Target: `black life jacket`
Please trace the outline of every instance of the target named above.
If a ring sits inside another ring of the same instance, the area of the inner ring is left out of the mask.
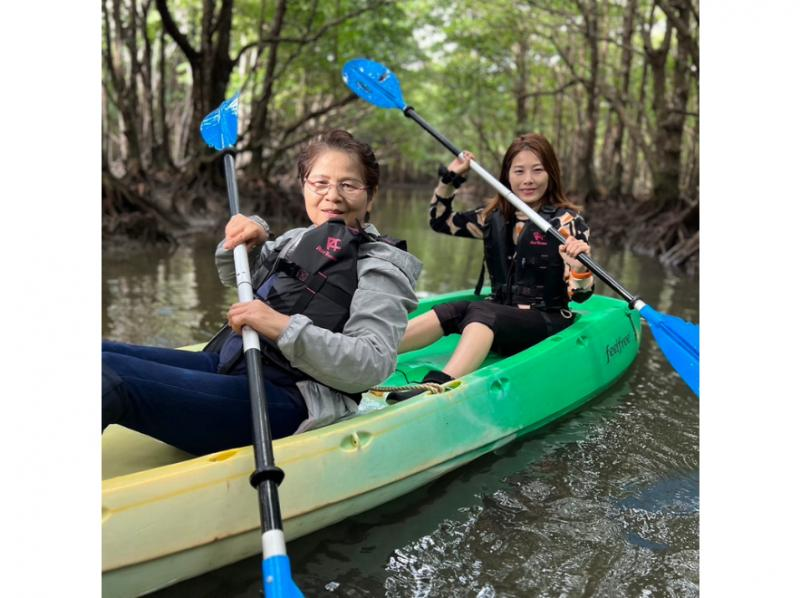
[[[255,290],[255,296],[280,313],[291,316],[300,313],[308,317],[317,326],[336,332],[341,332],[350,315],[350,305],[358,284],[357,263],[360,244],[365,242],[380,241],[389,243],[406,251],[406,242],[373,235],[363,230],[349,227],[339,220],[330,220],[304,233],[291,254],[291,258],[282,257],[278,252],[273,253],[263,269],[266,275]],[[203,350],[218,352],[220,356],[218,372],[229,374],[246,373],[246,363],[243,357],[242,338],[226,325]],[[309,375],[291,366],[274,341],[260,336],[262,354],[265,365],[278,367],[296,381],[312,379]],[[361,393],[344,393],[359,402]]]
[[[513,305],[524,304],[545,311],[553,311],[567,308],[569,300],[567,286],[564,276],[564,263],[558,250],[559,243],[550,236],[540,231],[533,222],[527,222],[521,232],[515,248],[512,237],[513,227],[509,226],[500,210],[495,210],[484,226],[484,250],[485,268],[489,271],[493,300],[499,303]],[[539,211],[540,215],[554,225],[558,226],[556,207],[544,206]],[[483,269],[477,286],[483,286]]]

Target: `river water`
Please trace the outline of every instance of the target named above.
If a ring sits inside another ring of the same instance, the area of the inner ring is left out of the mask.
[[[307,596],[457,596],[461,597],[540,596],[696,596],[699,592],[699,403],[664,358],[649,332],[645,330],[639,357],[622,380],[578,412],[399,499],[288,544],[294,578]],[[140,249],[103,257],[103,336],[113,340],[176,347],[205,340],[219,327],[236,292],[220,286],[212,260],[216,238],[195,237],[172,250]],[[435,234],[427,226],[428,191],[388,190],[379,199],[372,217],[381,232],[409,240],[409,247],[425,264],[418,288],[420,295],[473,287],[480,268],[481,242]],[[593,255],[606,270],[659,311],[698,323],[698,279],[665,271],[656,260],[600,247],[595,239]],[[192,597],[255,597],[260,595],[260,557],[253,557],[154,594],[163,598]],[[596,292],[613,295],[601,282]]]

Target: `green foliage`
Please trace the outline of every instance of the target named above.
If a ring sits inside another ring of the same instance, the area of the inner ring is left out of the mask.
[[[589,69],[586,2],[575,0],[457,0],[444,4],[434,0],[389,1],[385,0],[290,0],[277,46],[276,73],[267,106],[268,136],[263,150],[275,160],[274,176],[290,170],[296,145],[317,129],[343,125],[373,143],[392,178],[430,178],[437,164],[451,158],[439,145],[396,111],[381,111],[358,100],[310,119],[308,115],[346,97],[349,92],[341,80],[341,66],[349,59],[362,56],[387,64],[401,80],[406,101],[457,145],[476,152],[486,166],[495,167],[512,137],[523,131],[538,131],[550,137],[568,170],[585,123]],[[598,0],[596,13],[600,95],[597,119],[595,167],[602,182],[605,172],[603,153],[609,131],[620,119],[609,93],[624,100],[628,125],[637,122],[637,111],[644,111],[639,139],[649,144],[655,127],[651,85],[646,80],[644,102],[638,102],[642,80],[651,76],[645,68],[644,31],[655,48],[662,44],[668,17],[658,8],[650,25],[651,2],[637,1],[638,13],[632,41],[633,55],[626,94],[621,88],[623,50],[621,40],[627,0]],[[263,101],[269,49],[267,44],[278,4],[276,0],[235,0],[229,57],[238,60],[231,73],[227,95],[241,88],[244,138],[257,105]],[[165,92],[171,143],[180,163],[180,151],[175,140],[186,137],[187,115],[193,82],[187,59],[167,35]],[[202,50],[201,29],[204,4],[194,0],[172,0],[167,3],[175,21],[195,49]],[[139,34],[138,59],[142,61],[145,31],[152,47],[152,61],[158,60],[162,22],[153,2]],[[111,147],[123,137],[114,97],[109,97],[104,122],[104,146]],[[118,67],[131,61],[112,19],[111,38]],[[695,116],[689,115],[686,148],[695,147],[698,127]],[[129,5],[143,11],[144,0],[121,2],[124,25],[130,23]],[[697,80],[695,76],[687,110],[697,111]],[[103,78],[107,88],[111,86],[104,36]],[[676,42],[673,36],[667,68],[675,70]],[[625,156],[641,151],[625,136]],[[158,119],[138,115],[139,127]],[[684,150],[687,160],[696,159],[697,151]],[[114,0],[104,0],[110,15]],[[124,149],[108,153],[125,157]],[[220,1],[210,3],[219,11]]]

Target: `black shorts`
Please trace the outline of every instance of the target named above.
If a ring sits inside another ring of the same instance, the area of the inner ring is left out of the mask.
[[[491,350],[499,355],[508,356],[517,353],[566,328],[574,321],[574,317],[568,310],[543,312],[534,308],[526,309],[496,303],[489,301],[459,301],[438,305],[433,308],[446,335],[457,333],[461,334],[468,324],[476,322],[486,325],[495,333]]]

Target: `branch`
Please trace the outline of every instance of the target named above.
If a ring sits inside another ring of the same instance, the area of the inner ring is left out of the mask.
[[[292,133],[308,121],[323,115],[337,108],[339,108],[359,98],[355,94],[352,93],[319,109],[308,113],[304,115],[284,130],[282,137],[283,141]]]
[[[102,85],[110,102],[119,110],[121,110],[120,105],[118,99],[116,95],[111,88],[109,88],[107,81],[101,81]]]
[[[281,66],[276,68],[274,79],[280,78],[287,68],[300,54],[303,47],[318,40],[329,30],[368,11],[384,6],[396,3],[398,0],[380,0],[375,3],[353,11],[326,23],[311,36],[310,31],[310,25],[316,10],[317,2],[314,2],[314,7],[308,20],[306,28],[306,37],[284,37],[271,35],[260,40],[246,44],[239,52],[233,62],[236,64],[247,50],[265,43],[271,44],[290,43],[299,45]],[[264,48],[259,51],[260,55]]]
[[[261,101],[268,102],[272,94],[272,89],[275,79],[275,74],[279,42],[267,41],[268,51],[267,64],[263,89],[264,91]],[[286,0],[278,0],[278,1],[270,35],[271,38],[278,37],[283,27],[287,4]]]
[[[242,90],[246,89],[259,67],[259,62],[265,46],[264,39],[264,35],[266,7],[266,0],[261,0],[258,31],[258,40],[254,42],[245,45],[240,51],[232,62],[233,66],[235,67],[246,51],[253,47],[257,48],[253,63],[253,67],[248,70],[241,85]],[[255,82],[253,86],[255,93]]]
[[[538,91],[526,93],[519,96],[523,99],[527,99],[533,97],[553,95],[557,95],[561,93],[567,89],[581,82],[577,79],[574,79],[557,88],[553,90]]]
[[[592,93],[590,83],[586,78],[581,76],[577,71],[573,63],[567,58],[567,54],[562,50],[553,36],[543,36],[551,42],[571,73],[574,79],[584,87],[588,93]]]
[[[651,34],[654,23],[654,15],[656,6],[658,6],[660,0],[654,0],[651,10],[649,22],[649,30],[645,31],[643,22],[641,33],[643,40],[647,57],[655,64],[661,64],[665,61],[671,45],[672,33],[672,22],[668,19],[663,41],[659,48],[654,48],[652,44],[652,38]]]
[[[243,46],[234,58],[232,62],[235,66],[246,51],[252,48],[257,47],[263,42],[259,41],[254,41],[256,42],[251,42]]]
[[[302,45],[306,45],[318,40],[321,37],[329,30],[345,22],[366,12],[385,6],[396,3],[398,0],[380,0],[375,3],[367,5],[326,23],[314,34],[310,38],[306,37],[302,38],[290,37],[269,37],[264,40],[267,42],[277,42],[298,43]]]
[[[683,36],[687,42],[692,60],[697,70],[696,74],[699,76],[699,70],[700,66],[699,57],[699,50],[697,41],[694,37],[688,24],[682,20],[678,14],[663,0],[655,0],[655,4],[663,11],[669,22],[676,30],[679,36]]]
[[[106,53],[106,60],[111,78],[112,84],[115,90],[120,91],[120,83],[119,76],[116,71],[113,58],[109,18],[105,0],[103,0],[102,7],[102,11],[105,25]],[[124,85],[121,91],[124,91]]]
[[[295,141],[284,144],[285,140],[294,132],[307,122],[313,119],[321,116],[337,108],[339,108],[357,99],[356,95],[351,93],[343,98],[317,110],[305,114],[290,125],[282,132],[280,142],[283,145],[273,146],[269,148],[272,153],[281,152],[298,144],[299,142]],[[242,145],[238,150],[240,152],[257,150],[258,146],[253,144],[251,139],[247,144]],[[304,139],[310,138],[310,136],[305,136]]]
[[[187,37],[181,33],[170,12],[166,4],[166,0],[156,0],[157,8],[161,17],[163,26],[172,39],[175,41],[191,64],[195,65],[199,59],[199,53],[191,45]]]
[[[536,0],[528,0],[528,5],[541,11],[566,19],[573,19],[577,16],[575,13],[571,13],[555,9],[548,3],[543,4],[535,1]],[[580,7],[580,2],[575,3]]]
[[[312,130],[292,141],[273,148],[271,147],[272,155],[276,157],[282,154],[287,150],[306,142],[321,131],[316,130]],[[274,162],[273,158],[270,162]]]
[[[638,127],[628,116],[624,106],[630,101],[626,98],[621,99],[618,94],[609,88],[605,83],[601,82],[598,87],[601,94],[609,103],[620,119],[624,124],[628,132],[636,141],[643,153],[646,161],[651,171],[655,172],[658,159],[655,151],[647,144]]]

